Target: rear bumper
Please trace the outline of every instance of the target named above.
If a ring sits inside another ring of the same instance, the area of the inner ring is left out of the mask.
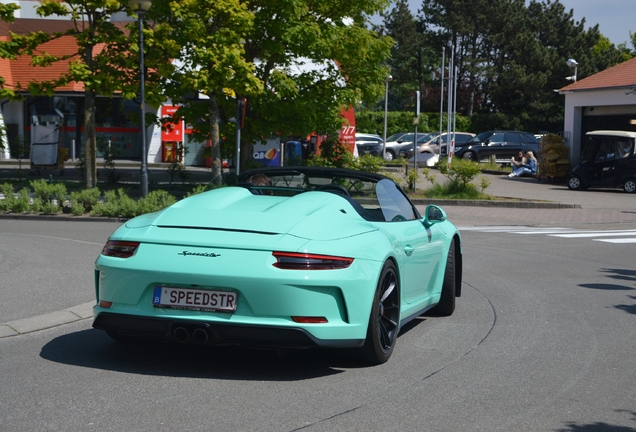
[[[195,321],[148,317],[101,312],[95,318],[93,324],[94,328],[124,335],[156,340],[213,345],[237,345],[286,348],[334,347],[336,348],[359,347],[363,345],[364,341],[359,339],[343,340],[322,340],[316,338],[303,329],[284,327],[226,324],[209,321]]]

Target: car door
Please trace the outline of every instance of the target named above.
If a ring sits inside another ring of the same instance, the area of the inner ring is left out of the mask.
[[[497,155],[498,159],[508,159],[518,155],[519,151],[527,151],[524,138],[520,133],[508,132],[506,134],[506,143],[501,152]],[[531,151],[534,151],[534,148],[530,148]]]
[[[586,171],[587,183],[591,185],[612,187],[616,182],[615,155],[616,157],[615,141],[610,137],[603,137],[600,141],[597,152],[592,160],[587,162],[585,167]]]
[[[376,187],[376,194],[384,217],[387,222],[383,223],[383,229],[392,238],[395,250],[397,254],[403,300],[408,303],[422,302],[432,297],[436,278],[440,271],[441,259],[444,248],[443,235],[438,224],[425,229],[417,212],[410,202],[391,180],[381,180]]]
[[[483,146],[479,150],[479,158],[481,159],[495,155],[497,156],[502,153],[506,145],[505,136],[505,132],[495,132],[483,142]]]

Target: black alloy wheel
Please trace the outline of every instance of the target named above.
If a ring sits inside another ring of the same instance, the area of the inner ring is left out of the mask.
[[[395,345],[399,328],[400,298],[400,291],[399,281],[395,265],[392,261],[387,261],[384,265],[377,285],[370,317],[365,343],[358,353],[361,359],[366,362],[377,365],[385,362],[390,358]]]
[[[625,181],[623,185],[623,190],[628,193],[632,193],[636,192],[636,180],[632,178],[630,178]]]

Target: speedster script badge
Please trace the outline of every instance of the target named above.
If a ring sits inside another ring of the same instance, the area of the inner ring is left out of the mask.
[[[212,257],[212,258],[221,256],[220,254],[203,252],[196,252],[185,251],[178,253],[178,255],[187,256],[193,256],[208,257]]]

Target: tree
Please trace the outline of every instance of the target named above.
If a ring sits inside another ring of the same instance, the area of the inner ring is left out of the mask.
[[[256,75],[263,83],[266,91],[256,97],[248,98],[247,115],[241,146],[242,166],[246,166],[252,153],[252,143],[264,137],[293,135],[304,136],[312,132],[335,133],[341,126],[340,110],[344,106],[351,106],[362,101],[375,102],[384,92],[384,80],[388,70],[385,64],[393,40],[380,36],[365,27],[367,16],[381,11],[388,3],[384,0],[318,0],[310,2],[287,0],[256,0],[248,4],[254,15],[254,28],[245,40],[246,60],[256,66]]]
[[[566,12],[564,6],[557,1],[547,0],[540,2],[533,0],[526,6],[524,0],[423,0],[421,19],[424,31],[441,47],[454,47],[455,62],[458,72],[458,110],[472,117],[471,129],[476,131],[499,128],[514,128],[530,130],[555,130],[563,126],[563,99],[554,90],[565,86],[564,77],[572,74],[566,64],[567,58],[575,58],[582,65],[578,74],[584,76],[597,72],[602,63],[600,55],[595,63],[592,50],[599,42],[598,25],[585,31],[585,21],[575,22],[572,11]]]
[[[398,0],[394,8],[382,14],[383,20],[383,26],[375,29],[391,38],[396,42],[391,49],[391,56],[388,62],[393,80],[391,84],[390,102],[397,101],[400,102],[390,104],[390,109],[396,111],[414,111],[415,105],[415,91],[421,91],[421,98],[424,102],[423,108],[428,106],[429,110],[434,111],[439,104],[439,92],[435,93],[432,88],[433,70],[437,67],[438,55],[431,51],[431,45],[419,28],[419,23],[409,9],[407,0]]]
[[[242,131],[241,166],[246,168],[252,153],[252,143],[275,136],[305,135],[315,131],[332,133],[341,127],[340,109],[363,100],[374,100],[382,91],[386,67],[382,64],[388,56],[391,40],[379,36],[365,28],[366,14],[374,14],[386,5],[386,0],[371,0],[339,1],[257,0],[252,2],[196,0],[178,1],[156,0],[147,18],[154,21],[153,50],[178,64],[165,74],[159,86],[174,102],[182,105],[177,114],[196,126],[199,139],[212,138],[213,181],[220,182],[220,137],[231,138],[236,126],[231,120],[236,116],[237,100],[247,99],[247,117]],[[226,139],[224,153],[229,154],[232,139]],[[204,94],[205,100],[191,100],[200,92]]]
[[[245,59],[244,40],[253,28],[254,14],[248,10],[246,4],[236,0],[185,0],[171,1],[159,0],[154,3],[151,18],[155,18],[154,47],[162,49],[167,57],[175,59],[174,64],[160,80],[159,89],[176,104],[182,104],[176,115],[187,119],[194,125],[195,137],[201,140],[211,139],[212,173],[212,182],[221,185],[221,164],[220,137],[221,107],[237,94],[256,95],[262,92],[262,83],[255,75],[255,66]],[[197,97],[198,93],[204,94],[204,100]]]
[[[70,19],[68,28],[63,31],[48,33],[38,31],[22,35],[12,33],[9,41],[0,42],[0,57],[13,58],[24,55],[30,56],[33,66],[46,67],[58,62],[68,63],[68,70],[57,78],[41,82],[19,83],[10,97],[20,97],[23,91],[27,91],[34,96],[39,95],[52,96],[57,89],[74,82],[81,82],[84,86],[84,155],[86,164],[85,177],[85,186],[90,189],[96,185],[96,144],[95,121],[95,100],[98,95],[112,97],[117,93],[130,97],[136,95],[136,82],[125,71],[130,69],[130,41],[123,27],[111,22],[112,15],[126,10],[126,6],[116,0],[68,0],[64,3],[53,0],[44,0],[36,8],[36,12],[43,17],[60,16]],[[64,37],[74,38],[76,47],[76,52],[60,55],[55,55],[47,52],[47,43]],[[0,14],[4,20],[6,15]]]

